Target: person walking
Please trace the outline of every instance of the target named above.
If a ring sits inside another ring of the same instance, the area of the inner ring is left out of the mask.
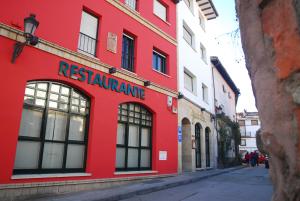
[[[252,151],[250,154],[250,163],[252,167],[254,167],[255,161],[254,157],[255,159],[255,155]]]
[[[254,151],[253,156],[254,159],[253,163],[253,167],[256,166],[258,166],[258,155],[257,151]]]
[[[249,152],[247,151],[245,155],[245,159],[247,166],[249,166],[250,156]]]

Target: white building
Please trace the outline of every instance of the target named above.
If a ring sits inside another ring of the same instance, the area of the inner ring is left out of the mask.
[[[227,139],[229,144],[226,144],[226,150],[225,157],[229,158],[233,160],[238,153],[238,142],[234,142],[234,135],[230,126],[225,123],[220,117],[230,117],[231,121],[236,122],[236,106],[240,92],[222,64],[216,55],[210,58],[212,65],[213,82],[214,88],[214,99],[215,111],[217,115],[218,123],[215,124],[218,132],[220,132],[221,122],[226,131]],[[218,133],[218,139],[220,141],[220,133]]]
[[[213,56],[211,59],[213,75],[214,93],[214,100],[216,109],[216,113],[220,113],[221,112],[228,116],[232,121],[236,121],[236,106],[239,94],[240,94],[239,90],[234,83],[224,67],[218,58],[219,57]]]
[[[241,137],[241,144],[239,148],[240,149],[240,153],[247,152],[245,151],[251,152],[257,150],[256,139],[256,132],[260,129],[261,125],[261,123],[259,119],[258,112],[249,112],[245,111],[241,113],[237,113],[237,117],[239,125],[240,125]]]
[[[210,62],[206,48],[209,40],[205,25],[208,21],[217,17],[217,12],[211,0],[182,0],[177,5],[177,28],[178,50],[178,79],[180,95],[178,105],[178,115],[179,135],[182,135],[182,143],[179,136],[179,155],[179,172],[184,171],[193,171],[197,169],[216,167],[217,151],[216,135],[215,131],[213,118],[214,114],[214,104],[212,75],[212,71],[210,66]]]

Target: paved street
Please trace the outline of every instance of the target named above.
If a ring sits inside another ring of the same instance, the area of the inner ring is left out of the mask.
[[[267,201],[271,200],[272,192],[272,186],[269,180],[268,170],[267,170],[262,167],[256,168],[246,168],[238,170],[228,173],[206,179],[202,180],[198,182],[189,184],[152,193],[143,195],[138,195],[122,201],[151,201],[155,200],[168,201],[223,201]]]

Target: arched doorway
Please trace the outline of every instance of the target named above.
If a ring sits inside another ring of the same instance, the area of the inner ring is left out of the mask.
[[[196,168],[201,168],[201,133],[202,127],[200,123],[196,123],[195,128],[195,160]]]
[[[186,118],[185,117],[182,121],[182,167],[183,171],[191,171],[192,169],[192,154],[191,149],[192,151],[191,134],[191,122]]]
[[[206,158],[206,167],[210,167],[210,128],[206,127],[205,130],[205,142]]]

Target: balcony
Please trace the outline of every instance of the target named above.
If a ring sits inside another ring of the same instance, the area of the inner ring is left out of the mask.
[[[80,32],[79,36],[78,49],[80,52],[85,53],[89,55],[94,56],[96,55],[96,47],[97,41],[96,39],[89,36]]]

